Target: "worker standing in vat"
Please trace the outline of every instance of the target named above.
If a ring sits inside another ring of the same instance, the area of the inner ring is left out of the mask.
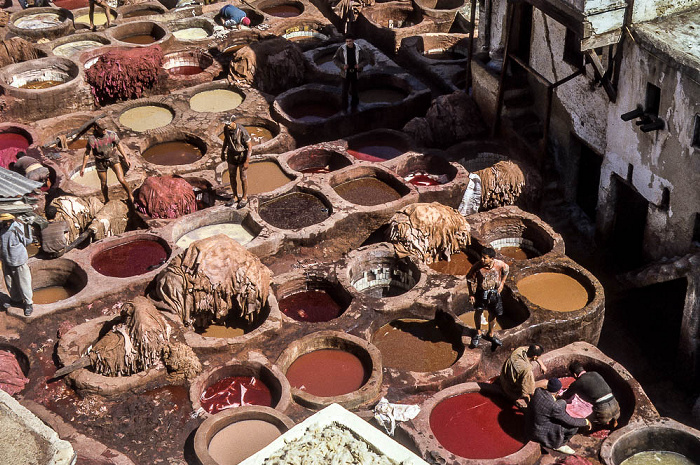
[[[351,34],[345,34],[345,44],[339,47],[334,55],[333,60],[334,64],[339,68],[343,78],[341,104],[343,111],[346,111],[346,107],[348,100],[348,92],[351,96],[350,105],[351,111],[355,111],[359,103],[358,80],[358,75],[369,62],[368,54],[363,48],[354,43],[354,36]]]
[[[234,28],[240,29],[242,24],[244,26],[249,26],[251,22],[245,11],[231,4],[227,4],[219,10],[219,15],[224,26],[228,28]]]
[[[233,206],[237,201],[239,209],[244,207],[248,204],[247,193],[248,189],[247,174],[247,170],[249,166],[249,161],[252,151],[251,137],[245,128],[240,124],[235,121],[235,116],[232,116],[229,123],[224,126],[224,138],[221,155],[221,160],[228,162],[228,168],[230,183],[234,199],[227,206]],[[242,187],[242,195],[239,199],[237,191],[237,173],[239,170]]]
[[[557,394],[562,388],[562,382],[556,376],[548,381],[546,390],[538,387],[535,391],[526,414],[526,428],[529,439],[538,442],[544,446],[566,454],[575,454],[574,450],[566,444],[580,428],[591,428],[591,423],[587,419],[571,417],[566,411],[566,401],[556,399]]]
[[[470,348],[477,348],[482,335],[481,330],[481,323],[484,310],[488,310],[488,329],[485,336],[492,341],[493,350],[503,345],[501,341],[493,335],[496,318],[503,315],[503,307],[501,295],[510,267],[504,262],[495,258],[495,250],[489,247],[483,249],[480,260],[471,267],[466,276],[470,295],[469,300],[475,311],[474,318],[476,329],[476,335],[472,337]]]
[[[93,135],[89,136],[80,172],[80,177],[84,176],[85,169],[91,152],[95,159],[95,168],[101,184],[101,190],[103,194],[105,203],[109,202],[109,197],[107,181],[107,171],[110,167],[116,175],[117,179],[127,193],[129,202],[132,206],[134,201],[132,192],[124,178],[124,172],[120,159],[120,155],[127,168],[131,165],[120,142],[118,135],[114,132],[105,129],[102,123],[96,121],[93,126]]]
[[[543,348],[537,344],[531,344],[528,346],[522,346],[515,349],[504,363],[499,378],[499,382],[506,396],[515,402],[518,407],[522,409],[526,407],[537,387],[541,387],[546,385],[546,381],[536,382],[534,376],[532,362],[537,362],[543,373],[546,373],[546,369],[543,363],[539,359],[543,352]]]
[[[580,362],[575,361],[570,364],[569,369],[572,374],[576,379],[560,397],[565,400],[571,399],[576,393],[584,401],[592,404],[593,410],[592,414],[588,417],[593,424],[599,428],[603,428],[616,429],[620,415],[620,406],[613,394],[612,390],[605,380],[599,373],[591,371],[586,371]]]
[[[24,316],[31,316],[33,309],[33,293],[30,269],[27,264],[28,258],[28,253],[26,248],[33,240],[30,228],[25,228],[23,224],[11,214],[3,212],[0,216],[0,251],[3,273],[7,289],[11,300],[3,305],[5,309],[14,306],[24,305]]]
[[[111,9],[118,7],[118,2],[114,1],[111,5],[109,0],[89,0],[89,11],[88,13],[90,30],[95,31],[96,29],[94,22],[94,14],[95,4],[101,7],[105,10],[106,22],[106,28],[111,27]]]

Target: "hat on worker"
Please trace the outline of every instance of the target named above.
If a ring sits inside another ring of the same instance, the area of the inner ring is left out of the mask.
[[[15,219],[15,216],[9,213],[3,213],[1,214],[0,215],[0,221],[11,221]]]
[[[549,380],[547,384],[547,391],[551,393],[555,393],[559,392],[562,388],[562,382],[557,378],[556,377],[549,379]]]
[[[244,17],[241,21],[242,24],[246,26],[249,26],[251,22],[249,18],[248,17]]]

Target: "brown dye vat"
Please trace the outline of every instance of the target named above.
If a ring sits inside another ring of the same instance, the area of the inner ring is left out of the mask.
[[[335,106],[327,103],[314,102],[295,104],[288,112],[293,118],[302,122],[320,122],[335,114],[338,110]]]
[[[464,253],[458,253],[450,256],[450,261],[444,260],[439,260],[434,262],[429,265],[430,268],[440,273],[454,275],[466,275],[473,264]]]
[[[402,101],[406,98],[406,93],[400,90],[394,88],[390,88],[374,88],[360,91],[359,94],[360,101],[364,103],[394,103]]]
[[[520,247],[510,246],[498,248],[498,251],[505,257],[515,260],[526,260],[538,256],[538,254],[532,251]]]
[[[44,89],[54,87],[65,83],[64,81],[50,80],[34,80],[36,81],[31,81],[24,84],[20,86],[20,88],[27,89]]]
[[[375,332],[372,338],[372,342],[381,352],[384,366],[404,371],[423,372],[434,372],[448,368],[454,364],[460,356],[463,349],[457,341],[450,341],[448,337],[438,326],[434,320],[407,319],[399,319],[383,326]]]
[[[203,337],[226,338],[230,338],[242,336],[245,332],[245,329],[240,327],[231,327],[223,325],[210,324],[201,334]]]
[[[261,450],[282,434],[278,427],[273,424],[263,420],[242,420],[230,424],[222,429],[213,436],[208,446],[208,453],[215,462],[221,465],[235,465]]]
[[[525,277],[517,282],[518,289],[522,295],[536,305],[549,310],[563,312],[568,312],[578,310],[586,306],[589,300],[588,293],[584,286],[574,278],[562,273],[550,272],[538,273]]]
[[[96,254],[92,259],[91,264],[96,271],[103,275],[113,277],[129,277],[143,274],[155,269],[162,265],[168,257],[168,253],[162,245],[156,241],[151,240],[139,239],[115,246],[104,250]]]
[[[475,319],[475,312],[471,311],[463,314],[458,317],[467,327],[472,328],[476,328]],[[479,327],[484,328],[488,326],[488,321],[485,321],[486,315],[489,312],[485,312],[482,316]],[[499,318],[497,318],[494,325],[494,331],[502,330],[503,326],[499,320]],[[510,325],[506,327],[511,327]]]
[[[287,4],[283,4],[281,5],[277,5],[265,8],[262,11],[267,14],[272,16],[285,18],[299,16],[302,11],[297,7],[293,5]]]
[[[337,185],[334,189],[342,198],[356,205],[373,206],[391,202],[400,199],[401,195],[392,187],[375,177],[360,177]]]
[[[330,216],[329,210],[318,197],[314,195],[300,192],[293,192],[279,197],[260,205],[259,212],[261,218],[271,225],[281,229],[299,229],[319,223],[323,221]]]
[[[253,195],[269,192],[289,183],[292,179],[285,173],[281,169],[276,163],[267,161],[250,163],[247,173],[248,183],[248,194]],[[222,173],[222,183],[230,183],[229,172],[227,170]],[[238,189],[241,189],[241,184],[239,179],[238,185]]]
[[[151,44],[156,42],[156,38],[149,34],[136,34],[119,39],[120,41],[133,44],[142,45]]]
[[[363,364],[357,356],[343,350],[335,349],[321,349],[303,355],[296,359],[287,369],[286,376],[292,387],[302,390],[312,395],[320,397],[332,397],[347,394],[357,390],[368,380]]]
[[[160,14],[160,12],[156,10],[150,9],[140,9],[124,14],[123,17],[126,18],[130,18],[147,16]]]
[[[67,148],[71,150],[76,150],[85,149],[87,146],[87,139],[79,138],[68,143],[68,144]]]
[[[49,304],[70,298],[77,293],[77,291],[68,287],[60,286],[49,286],[43,288],[35,289],[33,292],[33,303],[38,304]]]
[[[244,126],[250,135],[252,139],[253,146],[261,144],[266,142],[274,138],[274,136],[271,131],[266,128],[259,126]]]
[[[325,291],[321,290],[307,290],[290,295],[279,300],[278,304],[281,311],[287,316],[297,321],[310,322],[325,322],[337,318],[341,314],[343,309],[333,297]]]
[[[167,72],[172,75],[176,75],[187,76],[199,74],[204,71],[202,67],[198,66],[177,66],[175,67],[167,68]]]
[[[142,157],[148,162],[159,165],[185,165],[195,162],[201,158],[203,154],[199,148],[193,144],[181,141],[173,141],[157,144],[152,146],[142,153]]]

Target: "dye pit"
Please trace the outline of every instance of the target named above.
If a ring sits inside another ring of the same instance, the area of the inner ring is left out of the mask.
[[[196,93],[190,100],[190,107],[193,111],[200,112],[209,112],[216,113],[229,111],[238,107],[243,101],[243,97],[240,93],[225,89],[215,89]]]
[[[210,237],[219,234],[223,234],[233,239],[240,244],[244,245],[251,241],[255,236],[251,231],[242,224],[232,223],[223,223],[204,226],[191,231],[185,234],[177,240],[176,245],[181,248],[186,249],[192,242]]]
[[[97,253],[91,260],[92,267],[99,273],[105,276],[124,278],[141,275],[160,267],[165,262],[168,257],[168,253],[164,247],[157,241],[141,239],[137,239],[109,248]]]
[[[293,179],[283,171],[277,163],[270,161],[259,161],[255,162],[251,162],[247,171],[248,185],[248,194],[255,195],[272,191],[289,183]],[[225,170],[222,175],[222,182],[225,184],[230,184],[229,170]],[[238,185],[239,193],[242,193],[240,179],[238,179]]]
[[[262,449],[282,434],[279,428],[271,423],[263,420],[242,420],[233,423],[223,428],[212,437],[208,447],[208,451],[211,457],[218,463],[223,465],[232,464],[237,464]]]
[[[550,310],[561,312],[567,312],[579,310],[585,306],[589,300],[588,292],[582,284],[574,278],[562,273],[554,273],[546,272],[533,274],[522,279],[517,282],[517,286],[521,294],[537,305]]]
[[[368,377],[363,364],[357,356],[348,352],[337,349],[320,349],[303,355],[296,359],[287,369],[286,376],[291,386],[318,397],[333,397],[351,393],[359,389],[366,382]],[[323,366],[323,370],[318,369]]]
[[[401,198],[401,194],[385,182],[375,177],[363,177],[344,182],[334,187],[334,190],[344,199],[354,204],[365,206],[373,206],[383,204],[397,200]]]
[[[259,213],[261,218],[271,225],[283,229],[298,229],[313,225],[321,222],[330,216],[329,208],[316,195],[300,192],[295,192],[286,194],[260,205]]]
[[[198,147],[191,143],[182,141],[173,141],[156,144],[150,147],[141,154],[143,158],[150,163],[158,165],[185,165],[193,163],[199,160],[203,155],[202,151]]]
[[[343,309],[339,303],[327,292],[322,290],[310,290],[296,293],[295,293],[280,299],[278,303],[281,311],[286,315],[294,320],[313,323],[330,321],[338,317],[342,313]]]
[[[257,378],[249,376],[235,376],[224,378],[207,387],[200,397],[200,403],[203,409],[212,415],[223,410],[245,405],[272,406],[272,396],[268,387],[262,381]]]

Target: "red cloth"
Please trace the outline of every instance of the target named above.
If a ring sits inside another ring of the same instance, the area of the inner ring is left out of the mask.
[[[14,354],[8,351],[0,350],[0,388],[9,394],[13,395],[21,391],[29,381],[24,375]]]
[[[173,219],[196,211],[196,201],[195,194],[192,187],[187,181],[179,177],[161,176],[159,177],[148,177],[140,188],[137,195],[137,208],[142,212],[154,218],[168,218]]]

